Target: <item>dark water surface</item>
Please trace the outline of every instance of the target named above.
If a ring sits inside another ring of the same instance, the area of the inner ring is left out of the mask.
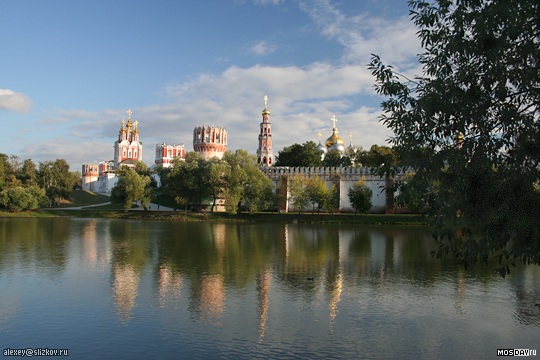
[[[540,267],[517,268],[505,280],[494,273],[494,266],[465,272],[449,260],[442,262],[431,257],[432,241],[423,227],[389,228],[333,225],[180,223],[57,218],[53,219],[0,219],[0,350],[30,348],[69,349],[69,358],[79,359],[280,358],[451,359],[496,359],[497,348],[523,348],[540,350],[540,308],[533,305],[540,302]]]

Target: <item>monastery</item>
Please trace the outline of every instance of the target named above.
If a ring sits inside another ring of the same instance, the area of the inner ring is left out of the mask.
[[[274,167],[275,157],[272,145],[272,127],[270,121],[270,111],[268,107],[268,97],[264,96],[264,102],[265,106],[261,113],[262,119],[259,129],[257,154],[257,161],[261,169],[272,181],[274,188],[289,193],[288,188],[289,179],[293,176],[301,175],[307,177],[317,176],[323,178],[327,183],[328,189],[335,185],[339,192],[339,211],[353,211],[348,196],[348,191],[356,181],[364,178],[367,186],[372,190],[373,213],[386,211],[386,193],[382,190],[387,184],[387,179],[371,174],[368,168],[360,167],[335,168],[323,167]],[[82,186],[84,190],[110,195],[118,180],[115,170],[124,165],[134,168],[136,161],[142,161],[143,145],[139,138],[138,121],[131,120],[132,110],[127,110],[127,120],[122,120],[117,139],[114,144],[114,160],[104,161],[98,164],[82,164]],[[219,126],[204,126],[194,127],[193,136],[193,149],[207,159],[215,157],[221,159],[227,148],[227,129]],[[321,160],[330,150],[336,150],[343,156],[353,156],[357,149],[352,144],[352,134],[349,134],[351,141],[349,147],[345,148],[336,125],[337,119],[334,115],[331,119],[333,123],[332,133],[322,145],[321,140],[322,133],[318,132],[319,142],[317,149],[321,155]],[[171,167],[175,158],[185,159],[186,151],[184,145],[162,143],[155,146],[155,165]],[[279,205],[280,211],[295,211],[291,206],[290,196],[281,196],[284,200]]]

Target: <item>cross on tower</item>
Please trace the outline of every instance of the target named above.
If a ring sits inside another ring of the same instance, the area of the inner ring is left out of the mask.
[[[338,121],[335,115],[333,115],[331,119],[333,123],[333,128],[336,128],[336,121]]]
[[[265,95],[263,99],[264,99],[265,105],[265,110],[267,107],[268,99],[269,98]]]
[[[130,120],[132,114],[132,110],[130,109],[129,108],[126,112],[128,115],[128,120]]]

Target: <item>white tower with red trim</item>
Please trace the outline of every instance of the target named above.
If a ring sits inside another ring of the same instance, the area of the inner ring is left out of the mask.
[[[161,164],[164,168],[172,167],[175,157],[185,161],[185,147],[182,143],[182,145],[173,144],[175,145],[168,145],[164,143],[162,144],[157,144],[156,147],[155,164],[157,165]]]
[[[216,157],[220,160],[227,149],[227,129],[213,125],[209,126],[196,127],[193,132],[193,150],[199,153],[207,160]]]
[[[265,95],[264,97],[265,107],[262,112],[263,121],[260,125],[260,133],[258,138],[259,142],[257,153],[257,161],[259,165],[266,166],[272,166],[274,162],[274,158],[272,146],[272,140],[271,125],[269,121],[270,112],[268,108],[268,97]]]

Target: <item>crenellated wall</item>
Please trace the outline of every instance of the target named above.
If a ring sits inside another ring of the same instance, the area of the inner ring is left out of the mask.
[[[371,168],[361,167],[290,167],[269,167],[260,169],[273,181],[274,189],[279,189],[280,193],[287,191],[287,196],[283,195],[281,199],[287,199],[287,201],[282,200],[280,207],[280,211],[293,211],[289,197],[288,185],[290,177],[299,175],[309,178],[315,176],[320,177],[325,180],[329,189],[335,184],[339,190],[339,211],[354,211],[349,200],[348,191],[355,183],[363,177],[366,181],[366,185],[372,190],[372,212],[384,212],[391,209],[386,209],[386,196],[385,187],[388,180],[384,177],[373,174]]]

